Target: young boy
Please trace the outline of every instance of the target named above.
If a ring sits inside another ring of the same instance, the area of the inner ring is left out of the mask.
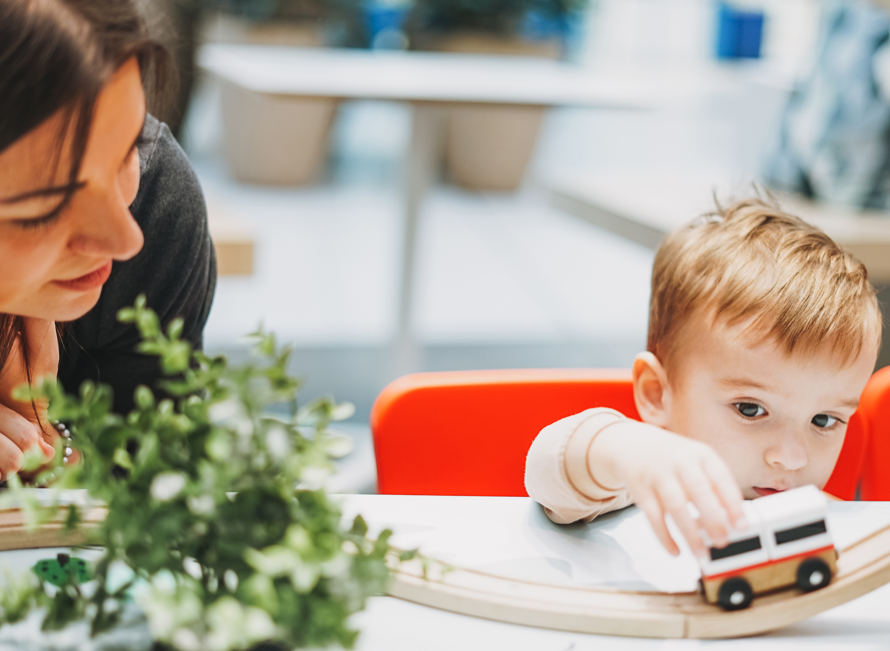
[[[680,552],[664,521],[669,513],[695,555],[707,553],[700,527],[718,547],[727,544],[728,527],[744,528],[742,501],[808,484],[825,485],[841,450],[847,425],[875,363],[881,338],[881,314],[865,268],[817,229],[758,200],[748,200],[698,220],[670,235],[659,249],[654,263],[647,351],[636,356],[633,368],[634,397],[642,423],[606,408],[592,409],[556,422],[540,432],[528,453],[525,480],[528,494],[544,506],[551,519],[559,523],[586,521],[634,502],[643,510],[663,545],[674,555]],[[696,522],[688,511],[690,501],[701,515]]]

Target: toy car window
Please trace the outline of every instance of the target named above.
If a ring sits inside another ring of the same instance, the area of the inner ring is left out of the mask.
[[[775,532],[776,545],[779,545],[803,539],[809,537],[825,533],[827,532],[826,525],[824,520],[810,523],[789,529]]]
[[[729,557],[734,556],[761,549],[762,545],[759,535],[756,537],[745,539],[731,543],[725,547],[720,549],[714,548],[710,548],[710,559],[714,561]]]

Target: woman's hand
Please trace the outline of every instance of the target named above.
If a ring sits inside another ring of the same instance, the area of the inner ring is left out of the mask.
[[[729,525],[738,530],[746,527],[742,494],[729,468],[720,456],[708,445],[650,425],[630,421],[612,425],[602,431],[589,449],[588,466],[592,475],[605,486],[614,487],[619,485],[632,493],[635,503],[646,515],[658,538],[671,554],[677,555],[680,550],[670,534],[664,517],[669,513],[695,555],[706,555],[707,548],[699,530],[704,529],[714,547],[724,547],[728,541]],[[700,513],[698,521],[694,519],[687,508],[691,502]]]
[[[57,376],[59,360],[59,347],[54,322],[35,318],[24,318],[23,332],[17,335],[5,364],[0,372],[0,471],[4,480],[12,473],[21,469],[25,452],[37,446],[49,461],[55,454],[53,444],[57,435],[46,419],[47,403],[39,400],[35,403],[18,401],[12,395],[14,389],[28,382],[22,346],[23,339],[27,344],[31,381],[36,383],[40,377]]]

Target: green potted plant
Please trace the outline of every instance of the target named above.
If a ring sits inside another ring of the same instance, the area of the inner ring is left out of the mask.
[[[76,505],[56,506],[32,502],[14,474],[4,501],[23,500],[32,523],[63,520],[66,531],[79,533],[86,543],[102,547],[101,557],[91,564],[74,553],[39,562],[32,570],[8,578],[0,599],[0,623],[19,621],[35,608],[46,608],[43,630],[58,630],[86,617],[94,635],[117,626],[127,600],[135,599],[145,612],[157,647],[185,651],[243,651],[267,642],[290,647],[352,646],[358,633],[348,625],[348,616],[362,608],[368,596],[386,591],[389,565],[414,554],[397,552],[388,545],[389,530],[372,539],[361,516],[343,524],[338,504],[325,493],[323,481],[340,441],[326,432],[328,423],[350,415],[351,406],[324,399],[298,405],[299,381],[287,375],[288,349],[278,349],[272,336],[256,332],[254,361],[231,367],[224,357],[207,357],[180,339],[182,320],[174,320],[164,332],[141,296],[133,307],[121,311],[119,319],[136,324],[143,337],[139,351],[157,357],[166,377],[156,392],[142,386],[135,391],[136,408],[126,416],[111,413],[111,388],[85,383],[78,396],[65,395],[54,381],[17,391],[18,399],[50,398],[49,417],[65,423],[83,460],[73,467],[56,464],[37,476],[38,483],[54,477],[59,488],[81,488],[108,510],[98,527],[83,527],[84,509]]]
[[[588,0],[417,0],[407,27],[413,48],[449,52],[539,57],[555,59],[560,57],[582,13],[589,4]],[[537,107],[460,106],[449,110],[444,162],[450,179],[458,185],[473,190],[514,191],[520,186],[535,147],[544,109]]]

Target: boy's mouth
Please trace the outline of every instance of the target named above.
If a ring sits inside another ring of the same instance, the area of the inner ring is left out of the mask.
[[[781,489],[762,487],[752,487],[755,492],[761,497],[774,494],[781,492],[787,489]]]

